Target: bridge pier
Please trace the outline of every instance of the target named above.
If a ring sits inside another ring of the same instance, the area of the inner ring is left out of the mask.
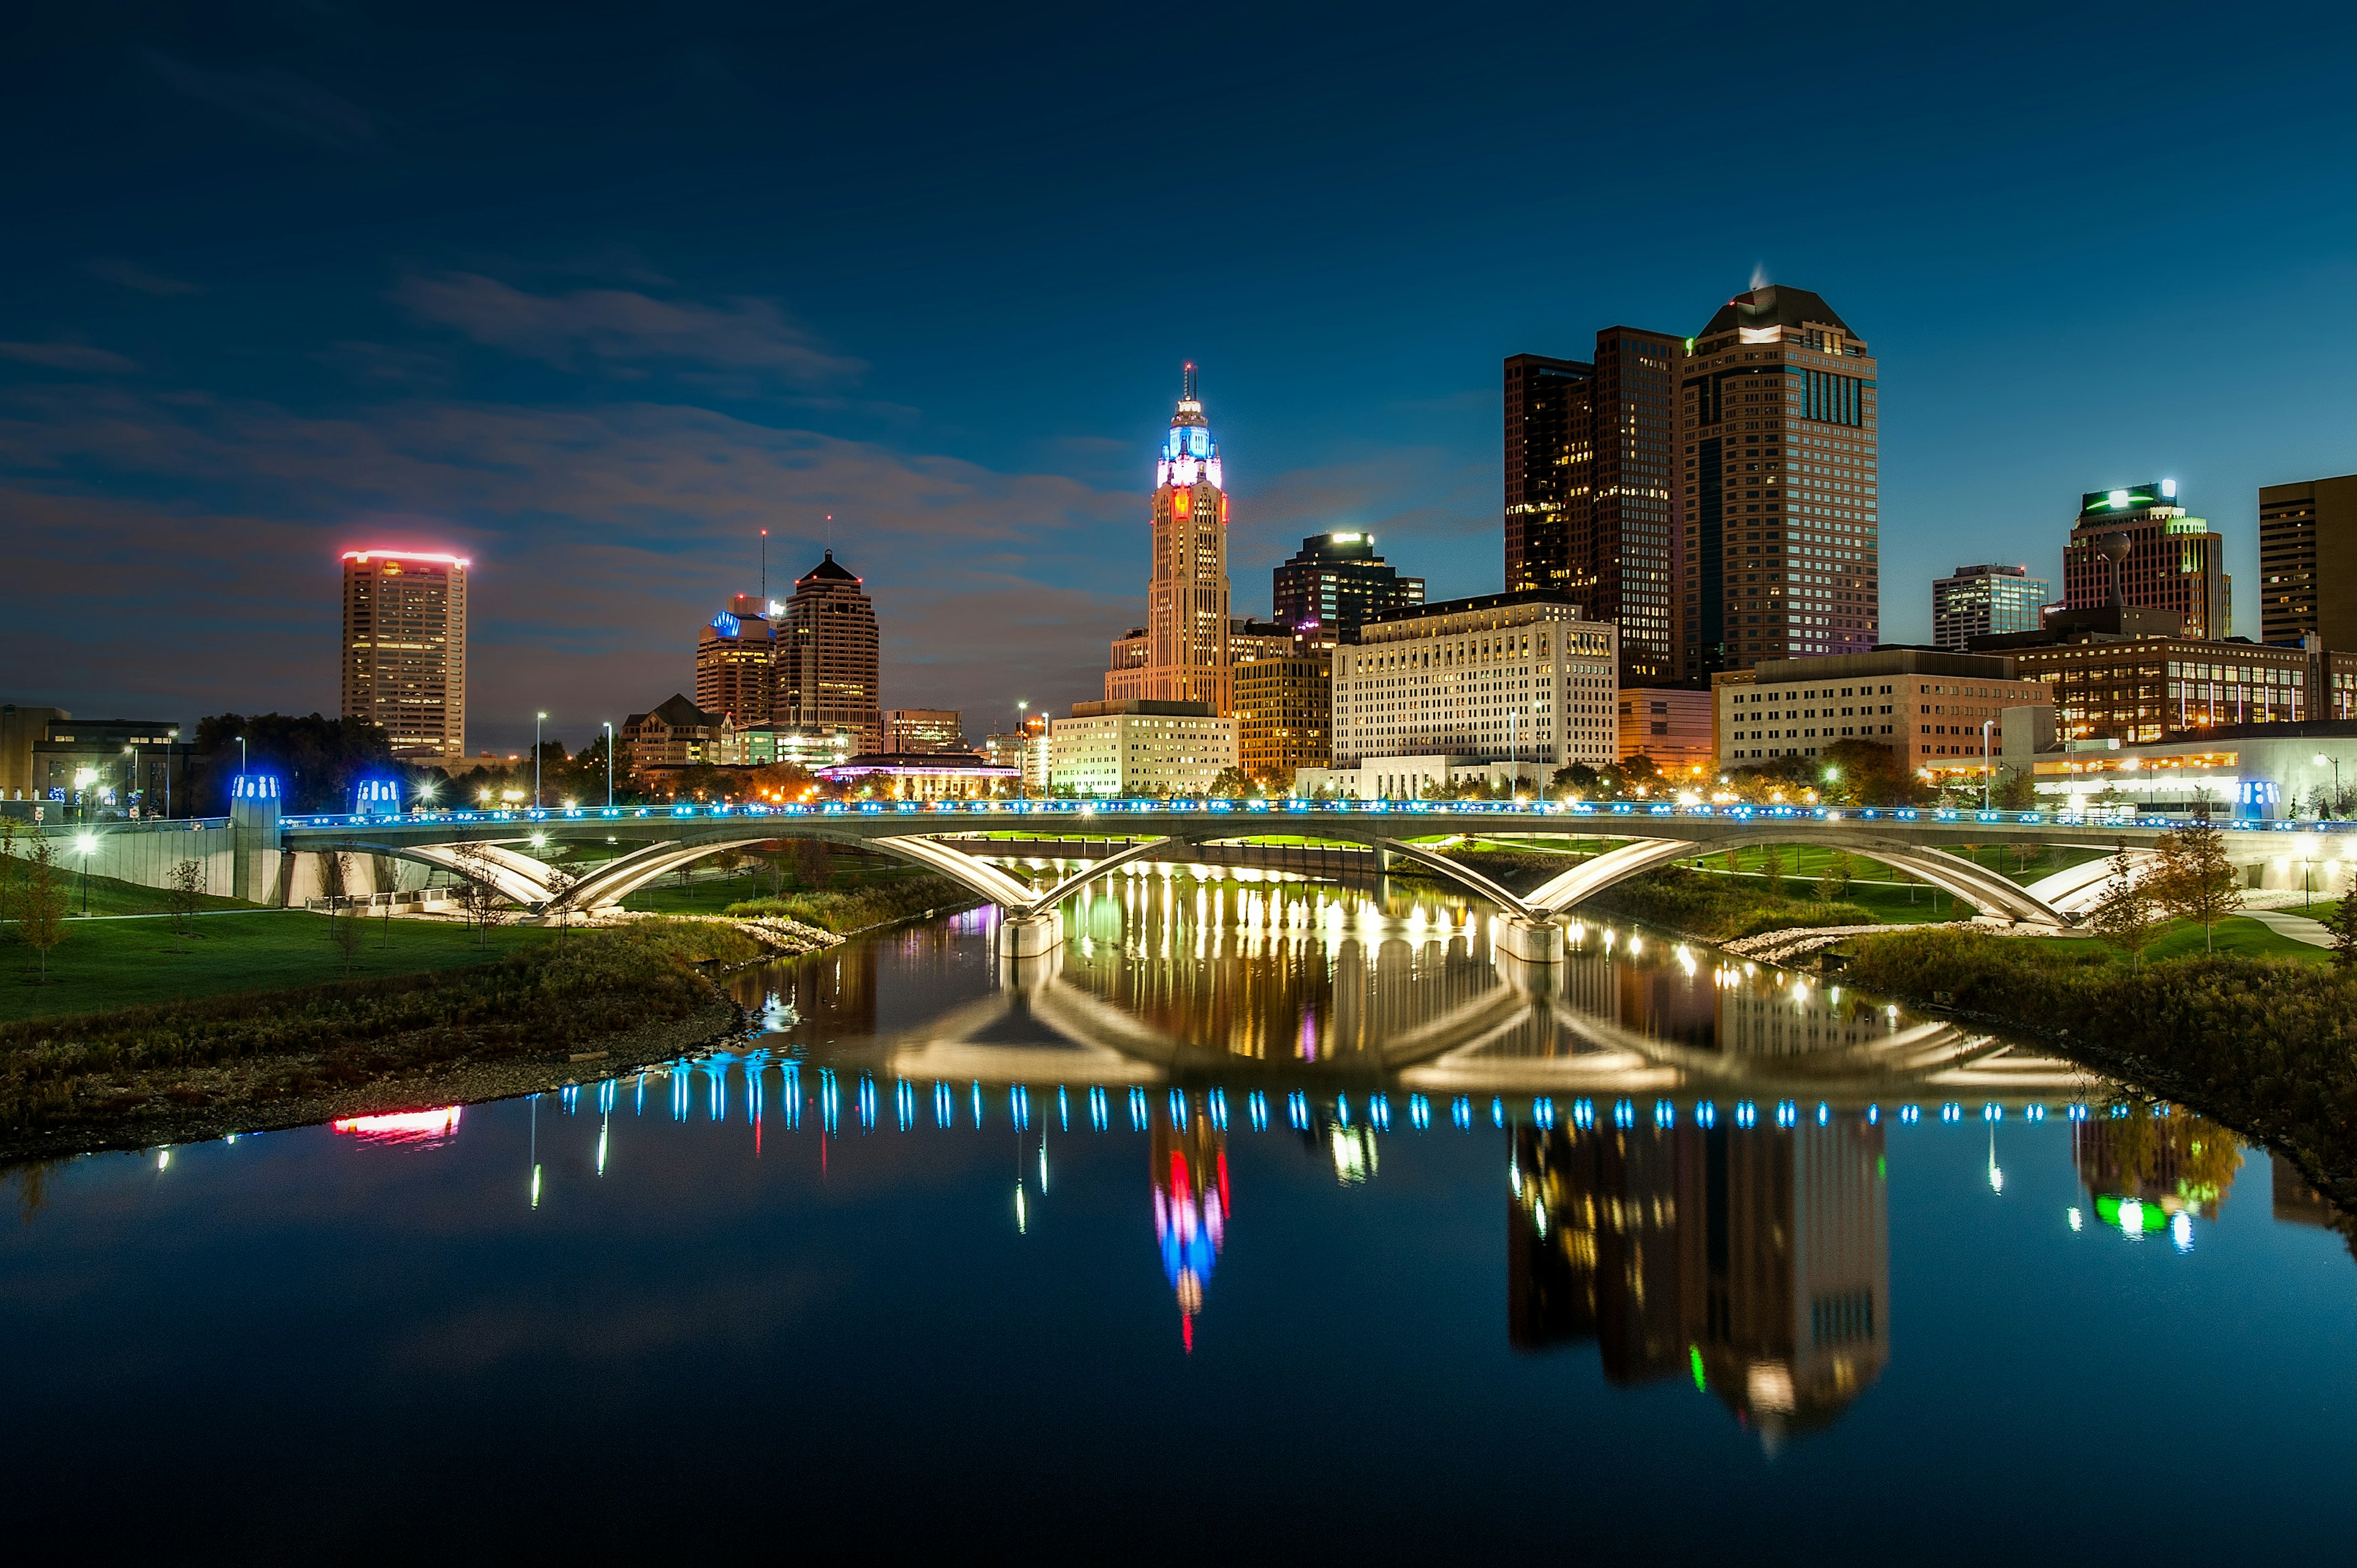
[[[1524,964],[1556,964],[1564,961],[1566,950],[1564,927],[1551,919],[1510,915],[1501,920],[1495,946],[1499,951]]]
[[[1052,908],[1030,914],[1006,913],[999,925],[998,950],[1001,958],[1019,960],[1034,959],[1059,950],[1066,940],[1060,910]]]

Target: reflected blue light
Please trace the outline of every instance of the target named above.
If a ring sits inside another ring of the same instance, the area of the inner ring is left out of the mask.
[[[1229,1119],[1227,1101],[1223,1089],[1215,1088],[1209,1093],[1208,1109],[1214,1128],[1223,1133],[1228,1130]]]
[[[1656,1099],[1653,1108],[1653,1118],[1657,1128],[1670,1128],[1675,1124],[1675,1111],[1674,1101],[1666,1098]]]
[[[1913,1104],[1902,1105],[1900,1111],[1900,1120],[1903,1125],[1911,1125],[1920,1122],[1920,1107]]]
[[[1298,1090],[1288,1092],[1287,1098],[1288,1120],[1296,1131],[1307,1131],[1310,1125],[1306,1094]]]
[[[971,1091],[971,1109],[974,1127],[978,1130],[984,1125],[984,1106],[982,1087],[977,1079],[973,1081]]]
[[[1181,1090],[1172,1090],[1168,1095],[1169,1117],[1174,1130],[1184,1132],[1188,1125],[1189,1105],[1187,1098]]]
[[[2002,1107],[1995,1102],[1986,1102],[1983,1108],[1983,1117],[1986,1122],[1994,1122],[2002,1120],[2004,1112]]]
[[[915,1114],[915,1097],[913,1086],[907,1079],[900,1079],[896,1084],[895,1100],[898,1130],[905,1133],[912,1129]]]
[[[2026,1119],[2034,1122],[2042,1122],[2046,1116],[2046,1107],[2037,1104],[2032,1104],[2026,1109],[2025,1113]]]
[[[1265,1092],[1258,1090],[1249,1092],[1247,1102],[1250,1122],[1254,1131],[1265,1131],[1268,1121],[1268,1109]]]
[[[863,1074],[857,1087],[857,1105],[860,1125],[863,1132],[874,1129],[877,1118],[877,1088],[871,1075]]]
[[[1369,1106],[1369,1124],[1378,1131],[1388,1132],[1390,1123],[1390,1108],[1387,1096],[1377,1094],[1371,1097]]]
[[[1494,1125],[1501,1129],[1505,1124],[1505,1114],[1502,1099],[1493,1098],[1491,1110]]]
[[[950,1088],[945,1081],[937,1080],[934,1089],[934,1109],[937,1128],[945,1130],[952,1124],[953,1110]]]
[[[1748,1101],[1738,1101],[1735,1110],[1735,1123],[1739,1128],[1748,1129],[1756,1125],[1757,1108],[1754,1102]]]
[[[643,1114],[646,1079],[647,1074],[642,1069],[638,1076],[635,1091],[634,1114]]]
[[[1420,1132],[1428,1129],[1430,1122],[1430,1106],[1428,1099],[1421,1094],[1412,1094],[1409,1102],[1409,1116],[1412,1126]]]
[[[1821,1101],[1816,1109],[1815,1120],[1819,1126],[1828,1125],[1830,1119],[1830,1107],[1826,1102]]]
[[[1790,1129],[1797,1124],[1797,1106],[1793,1101],[1786,1100],[1778,1102],[1774,1114],[1775,1124],[1780,1128]]]
[[[617,1096],[617,1081],[611,1078],[600,1082],[597,1098],[597,1108],[601,1113],[611,1113]]]
[[[565,1114],[568,1116],[576,1114],[577,1111],[579,1090],[579,1084],[568,1084],[562,1087],[560,1093],[560,1102]]]
[[[1347,1129],[1351,1125],[1350,1106],[1347,1095],[1338,1095],[1336,1100],[1337,1118],[1340,1126]]]
[[[2088,1118],[2089,1107],[2083,1103],[2074,1102],[2068,1107],[2068,1119],[2072,1122],[2083,1122]]]
[[[1133,1085],[1129,1091],[1129,1106],[1134,1131],[1144,1132],[1147,1126],[1147,1106],[1144,1089]]]
[[[1009,1087],[1008,1102],[1010,1118],[1017,1131],[1028,1130],[1028,1089],[1020,1084]]]
[[[837,1133],[839,1122],[839,1087],[835,1073],[830,1069],[821,1069],[818,1098],[823,1131],[830,1136]]]
[[[1068,1098],[1065,1086],[1058,1085],[1057,1097],[1060,1131],[1069,1132],[1070,1121]]]
[[[1941,1108],[1941,1120],[1946,1123],[1954,1123],[1961,1121],[1962,1112],[1961,1106],[1956,1102],[1946,1102]]]
[[[1717,1112],[1715,1102],[1708,1101],[1703,1101],[1696,1103],[1695,1115],[1697,1124],[1706,1130],[1716,1127]]]
[[[1865,1120],[1868,1125],[1878,1124],[1879,1120],[1879,1109],[1878,1104],[1869,1104],[1865,1110]]]
[[[1469,1133],[1472,1120],[1472,1113],[1469,1097],[1458,1096],[1452,1101],[1451,1112],[1452,1121],[1459,1129]]]
[[[781,1107],[788,1131],[799,1131],[802,1104],[802,1091],[799,1064],[788,1059],[781,1067]]]
[[[1624,1098],[1616,1101],[1612,1112],[1613,1124],[1618,1128],[1626,1129],[1634,1127],[1635,1112],[1633,1103],[1629,1100]]]
[[[1109,1119],[1108,1098],[1103,1086],[1092,1086],[1089,1091],[1089,1101],[1092,1124],[1096,1131],[1102,1133],[1107,1130]]]

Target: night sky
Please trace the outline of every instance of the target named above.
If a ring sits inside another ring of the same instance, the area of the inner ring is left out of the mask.
[[[1928,638],[1930,578],[1967,561],[2023,561],[2051,575],[2080,491],[2165,477],[2231,537],[2236,631],[2256,636],[2255,487],[2357,468],[2355,20],[2344,6],[1860,8],[1469,8],[453,6],[290,2],[272,6],[49,7],[13,18],[0,69],[8,215],[0,249],[0,655],[6,700],[185,721],[218,710],[335,710],[339,550],[363,542],[455,549],[475,559],[469,745],[512,747],[544,707],[570,743],[692,684],[695,628],[758,576],[756,530],[768,525],[773,596],[832,542],[877,598],[887,705],[963,706],[974,737],[1034,706],[1097,695],[1107,639],[1142,618],[1152,453],[1192,358],[1234,492],[1235,608],[1266,613],[1269,567],[1311,532],[1363,526],[1437,598],[1501,587],[1499,360],[1519,350],[1583,357],[1615,321],[1689,335],[1756,274],[1822,293],[1881,362],[1885,635]]]

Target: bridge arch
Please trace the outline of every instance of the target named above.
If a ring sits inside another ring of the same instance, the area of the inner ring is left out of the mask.
[[[469,840],[468,846],[480,854],[478,873],[498,894],[527,908],[542,904],[553,895],[547,864],[494,843]],[[348,840],[306,841],[296,854],[348,853],[386,856],[441,869],[466,878],[469,874],[458,843],[418,844],[356,838]]]
[[[758,831],[743,830],[700,834],[694,839],[660,842],[610,861],[586,875],[551,908],[584,910],[615,903],[677,868],[740,843],[786,838],[818,839],[892,854],[949,876],[981,897],[1013,910],[1030,909],[1039,898],[1029,886],[990,865],[922,836],[886,837],[828,832],[815,822],[766,823]]]
[[[1932,847],[1907,844],[1867,831],[1845,831],[1837,826],[1817,825],[1808,831],[1806,842],[1853,851],[1908,871],[1979,909],[2020,921],[2067,927],[2072,918],[2024,887],[1969,860]],[[1524,897],[1524,902],[1548,912],[1562,911],[1632,875],[1687,856],[1793,841],[1792,832],[1770,827],[1716,837],[1706,842],[1674,839],[1638,839],[1560,874]]]

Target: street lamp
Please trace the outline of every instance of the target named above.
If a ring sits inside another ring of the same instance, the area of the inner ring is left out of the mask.
[[[2331,800],[2328,804],[2327,817],[2337,820],[2341,811],[2341,779],[2339,759],[2318,753],[2313,759],[2315,765],[2320,768],[2330,764],[2333,770],[2334,783]]]
[[[606,806],[610,809],[613,804],[614,727],[611,721],[602,721],[606,740]]]
[[[173,755],[178,733],[177,728],[167,729],[166,766],[164,775],[165,795],[165,816],[167,821],[171,815],[170,789],[173,767]]]
[[[1993,769],[1991,752],[1991,735],[1994,720],[1985,719],[1982,726],[1984,740],[1984,798],[1983,808],[1984,813],[1990,810],[1991,803],[1990,795]]]
[[[81,819],[87,822],[89,811],[87,793],[97,779],[96,769],[82,768],[77,768],[73,776],[77,810]]]
[[[89,918],[89,859],[98,845],[95,834],[85,832],[79,835],[76,840],[76,847],[82,860],[83,918]]]
[[[124,746],[124,754],[132,758],[132,767],[130,770],[129,787],[126,790],[126,804],[135,812],[141,791],[139,788],[140,773],[138,746],[135,743]]]

